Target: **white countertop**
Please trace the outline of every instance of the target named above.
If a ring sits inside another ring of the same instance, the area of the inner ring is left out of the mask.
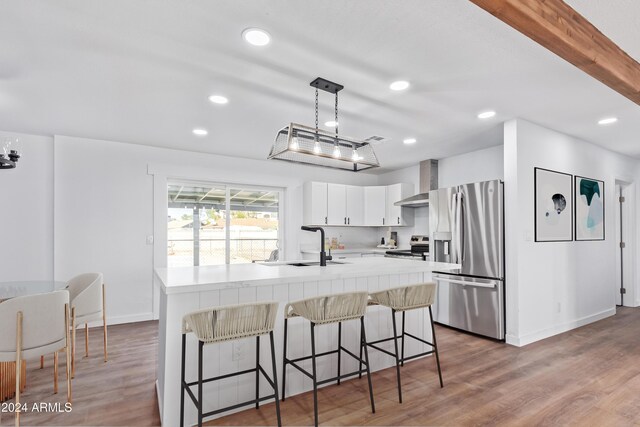
[[[314,266],[299,267],[286,265],[282,262],[268,264],[262,263],[191,267],[157,268],[155,272],[161,288],[166,294],[190,292],[198,292],[223,288],[268,285],[301,281],[307,281],[330,280],[351,277],[361,277],[390,274],[401,274],[450,270],[460,268],[460,264],[452,264],[435,262],[376,257],[352,258],[345,261],[340,260],[341,264],[333,264],[326,267]],[[300,262],[310,262],[308,259]]]

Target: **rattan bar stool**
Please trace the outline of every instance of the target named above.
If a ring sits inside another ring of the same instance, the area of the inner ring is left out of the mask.
[[[393,324],[393,337],[367,342],[365,347],[371,347],[395,358],[396,362],[396,368],[399,402],[402,403],[402,398],[400,366],[404,366],[404,362],[412,359],[431,354],[435,355],[441,389],[443,384],[431,306],[434,302],[436,286],[434,282],[394,288],[369,294],[369,305],[379,305],[391,308]],[[405,331],[405,315],[406,311],[428,307],[432,337],[432,343]],[[429,351],[405,357],[405,336],[412,338],[432,347]],[[375,344],[394,340],[395,352],[388,351]],[[397,333],[396,312],[402,312],[402,332],[399,337]],[[398,338],[401,338],[401,352],[398,351]]]
[[[203,418],[247,405],[254,404],[259,408],[259,402],[273,398],[275,399],[278,426],[281,426],[280,408],[279,403],[273,330],[278,306],[278,302],[264,302],[211,308],[189,313],[183,317],[182,326],[181,398],[180,415],[180,426],[184,426],[184,401],[185,390],[198,409],[198,426],[202,426]],[[203,348],[205,344],[210,344],[256,336],[256,368],[210,378],[203,379]],[[256,376],[256,399],[227,407],[203,413],[203,384],[209,382],[254,372]],[[198,381],[185,382],[186,334],[192,332],[198,340]],[[273,378],[269,376],[260,364],[260,337],[269,333],[271,351]],[[259,383],[261,373],[274,390],[272,395],[259,397]],[[197,385],[197,397],[193,394],[191,387]]]
[[[308,377],[313,381],[314,403],[314,420],[316,427],[318,423],[318,411],[317,392],[318,386],[335,381],[339,385],[341,379],[361,374],[365,372],[367,376],[372,413],[375,413],[375,406],[370,371],[368,351],[365,345],[366,337],[364,319],[368,298],[367,292],[354,292],[321,296],[289,303],[285,306],[284,333],[283,372],[282,400],[285,401],[286,375],[286,365],[291,365]],[[288,320],[294,317],[301,317],[310,321],[311,335],[311,355],[293,359],[287,359],[287,340]],[[319,325],[338,323],[338,349],[316,354],[315,345],[315,328]],[[360,319],[360,357],[343,347],[341,342],[342,336],[342,322]],[[338,354],[337,376],[319,381],[317,377],[316,358],[336,353]],[[341,351],[360,362],[360,370],[345,374],[341,374]],[[297,363],[308,359],[312,360],[312,374],[305,370]],[[364,349],[364,361],[361,355]],[[366,369],[362,369],[363,364]]]

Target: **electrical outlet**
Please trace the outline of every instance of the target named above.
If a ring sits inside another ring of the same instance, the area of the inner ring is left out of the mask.
[[[146,244],[149,245],[153,245],[154,241],[154,236],[152,235],[148,235],[146,238]]]

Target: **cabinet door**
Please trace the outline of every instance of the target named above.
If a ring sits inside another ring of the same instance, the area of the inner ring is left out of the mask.
[[[358,226],[364,225],[364,188],[359,186],[350,186],[346,186],[346,207],[347,225]]]
[[[315,182],[308,182],[304,184],[303,205],[303,219],[305,225],[327,225],[328,188],[327,183]]]
[[[341,184],[336,184],[328,183],[328,198],[327,209],[328,225],[346,225],[347,221],[346,206],[346,186]]]
[[[403,199],[413,195],[413,184],[400,183],[387,186],[386,216],[385,225],[392,226],[402,226],[413,225],[413,208],[403,208],[399,206],[395,206],[395,203]]]
[[[402,199],[401,192],[401,184],[396,184],[387,186],[387,193],[386,208],[385,221],[386,225],[394,226],[400,225],[401,207],[395,206],[394,207],[394,203]]]
[[[386,205],[386,186],[370,186],[364,188],[364,225],[371,226],[381,226],[385,225]]]

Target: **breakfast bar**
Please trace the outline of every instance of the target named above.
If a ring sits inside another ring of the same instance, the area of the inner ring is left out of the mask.
[[[163,425],[179,425],[181,342],[181,319],[187,313],[204,308],[262,301],[277,301],[279,305],[275,331],[277,374],[281,379],[280,367],[282,363],[284,305],[288,302],[328,294],[357,291],[372,292],[398,286],[423,283],[431,280],[431,272],[453,270],[460,265],[425,261],[421,262],[399,259],[365,257],[330,263],[325,268],[307,261],[197,267],[158,268],[155,272],[156,283],[160,289],[160,319],[157,390],[160,414]],[[255,364],[256,346],[253,339],[204,346],[204,377],[210,377],[253,368]],[[255,394],[255,378],[251,374],[205,384],[204,399],[207,409],[215,409],[250,400]],[[310,335],[308,324],[292,319],[289,323],[288,355],[292,358],[310,354]],[[389,311],[376,307],[370,307],[365,318],[368,339],[374,340],[392,335],[392,321]],[[407,331],[430,340],[431,332],[422,309],[407,313]],[[337,332],[331,327],[319,326],[316,335],[317,352],[323,352],[337,347]],[[295,372],[290,372],[286,390],[287,396],[309,391],[312,387],[311,380]],[[345,322],[342,332],[343,344],[354,352],[358,352],[359,322]],[[195,337],[187,336],[186,376],[188,382],[197,377],[196,348]],[[333,355],[318,360],[318,376],[327,378],[335,375],[338,359]],[[381,352],[370,352],[371,367],[374,371],[394,366],[394,360]],[[185,404],[185,422],[191,426],[197,419],[195,406]],[[406,347],[407,354],[423,352],[425,345],[410,339]],[[357,369],[356,361],[344,359],[342,369],[347,372]],[[260,347],[261,360],[270,361],[269,347],[265,345]],[[266,381],[261,381],[261,396],[273,393]]]

